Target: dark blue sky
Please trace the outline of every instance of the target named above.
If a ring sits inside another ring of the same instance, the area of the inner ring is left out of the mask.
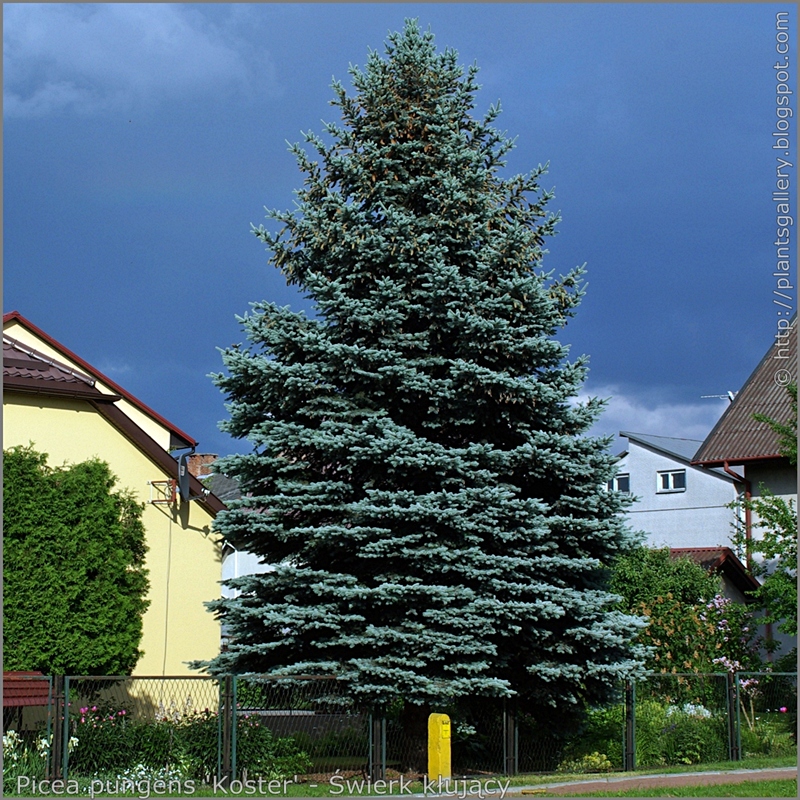
[[[263,220],[263,207],[289,207],[302,178],[285,144],[335,118],[329,85],[334,76],[348,83],[348,64],[363,64],[369,47],[382,51],[386,35],[412,16],[434,31],[438,47],[455,47],[463,63],[480,65],[479,113],[500,99],[504,111],[497,125],[518,140],[508,170],[525,171],[549,160],[545,184],[557,193],[551,207],[564,217],[544,264],[558,274],[586,261],[589,285],[585,302],[563,336],[577,353],[591,355],[588,392],[613,398],[599,429],[703,438],[725,405],[699,396],[739,389],[774,338],[775,180],[776,11],[789,11],[791,37],[796,29],[794,4],[716,5],[504,4],[4,5],[4,311],[16,309],[201,441],[200,450],[223,453],[244,448],[217,431],[224,401],[206,375],[222,368],[216,348],[243,340],[234,316],[261,298],[301,307],[249,229]]]

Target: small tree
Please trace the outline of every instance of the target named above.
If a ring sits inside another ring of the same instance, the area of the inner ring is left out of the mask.
[[[5,670],[38,670],[48,674],[129,674],[142,654],[139,650],[148,584],[144,567],[145,545],[144,530],[141,520],[142,507],[125,491],[112,491],[116,481],[107,464],[94,460],[58,468],[47,467],[47,456],[29,447],[16,447],[4,452],[4,553],[3,664]]]
[[[779,622],[778,629],[789,635],[797,635],[797,512],[793,502],[776,496],[762,486],[760,497],[745,503],[758,515],[759,521],[755,526],[763,531],[763,538],[751,540],[751,552],[759,554],[765,559],[762,563],[754,562],[753,571],[763,578],[763,583],[755,595],[766,611],[763,621],[772,623]]]
[[[213,672],[336,673],[369,703],[384,704],[399,696],[419,706],[466,696],[518,697],[522,703],[549,706],[601,700],[640,663],[631,644],[638,620],[613,609],[603,570],[633,541],[620,515],[624,499],[604,487],[615,471],[607,440],[585,435],[601,409],[601,402],[573,403],[586,373],[585,361],[566,362],[567,348],[554,338],[580,302],[579,269],[557,281],[541,269],[544,242],[556,225],[539,182],[544,170],[506,178],[499,173],[512,143],[492,127],[496,107],[481,121],[472,118],[476,68],[464,75],[453,50],[437,54],[432,38],[413,23],[388,39],[386,59],[372,51],[365,70],[352,69],[355,96],[333,84],[344,124],[326,126],[332,143],[307,133],[321,160],[315,162],[298,146],[293,150],[306,177],[297,212],[272,212],[283,232],[255,231],[273,251],[272,262],[316,304],[316,319],[263,302],[241,321],[252,345],[223,352],[228,374],[216,378],[229,400],[230,419],[223,429],[253,442],[253,453],[225,458],[218,468],[239,479],[245,496],[216,519],[225,539],[277,566],[273,571],[228,582],[242,594],[211,604],[231,631],[231,647],[209,665]]]
[[[688,605],[706,602],[718,593],[721,587],[720,580],[688,557],[672,558],[668,548],[652,548],[642,545],[620,558],[614,566],[610,585],[611,591],[622,596],[621,607],[631,611],[642,603],[650,604],[657,598],[670,594],[676,602]]]
[[[619,559],[613,570],[610,588],[621,596],[620,608],[626,612],[640,614],[647,619],[647,625],[639,634],[639,642],[648,648],[647,667],[656,672],[705,672],[726,671],[728,663],[737,663],[741,669],[756,668],[758,664],[756,630],[747,607],[722,597],[720,579],[689,558],[672,558],[668,549],[641,547]]]
[[[762,537],[745,543],[750,549],[750,553],[762,556],[762,561],[753,561],[753,572],[764,581],[754,597],[765,608],[764,623],[778,623],[778,630],[790,636],[797,636],[797,512],[794,502],[776,496],[762,484],[759,497],[738,504],[755,513],[759,520],[754,526],[764,532]],[[784,422],[777,421],[763,414],[753,414],[754,419],[767,424],[779,437],[779,452],[788,459],[792,466],[797,467],[797,383],[792,383],[787,388],[791,402],[792,413],[790,419]],[[789,666],[795,662],[796,648],[785,656]]]

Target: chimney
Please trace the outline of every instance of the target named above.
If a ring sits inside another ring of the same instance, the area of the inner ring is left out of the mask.
[[[190,455],[187,461],[188,469],[191,474],[198,478],[206,477],[212,473],[210,467],[218,458],[217,454],[207,454],[195,453]]]

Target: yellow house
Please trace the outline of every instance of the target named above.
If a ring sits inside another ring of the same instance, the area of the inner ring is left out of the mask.
[[[47,453],[50,466],[79,462],[95,457],[107,462],[118,479],[118,488],[128,488],[144,505],[143,521],[146,533],[150,604],[143,618],[142,655],[134,671],[134,675],[194,675],[186,662],[212,658],[220,651],[220,626],[203,602],[220,597],[221,551],[212,530],[213,519],[224,505],[193,476],[188,476],[188,500],[182,499],[178,481],[179,464],[169,451],[196,447],[197,442],[15,311],[3,317],[4,448],[32,443],[36,450]]]

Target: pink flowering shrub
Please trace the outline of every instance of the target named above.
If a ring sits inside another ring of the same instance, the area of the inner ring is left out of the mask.
[[[656,673],[713,672],[729,671],[728,664],[736,663],[739,669],[757,669],[761,666],[758,651],[760,642],[750,615],[745,607],[719,595],[708,601],[689,605],[674,598],[670,592],[640,606],[636,610],[648,618],[649,623],[640,636],[641,642],[649,647],[651,653],[647,666]]]
[[[106,703],[97,703],[79,707],[77,716],[73,713],[71,721],[71,732],[81,741],[81,746],[70,757],[70,769],[78,774],[90,775],[96,772],[114,768],[119,764],[123,768],[131,765],[133,728],[128,722],[128,710]]]

